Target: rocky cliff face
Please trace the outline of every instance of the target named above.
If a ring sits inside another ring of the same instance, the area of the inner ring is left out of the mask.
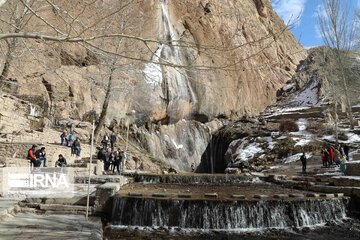
[[[22,27],[22,31],[39,32],[50,35],[57,35],[61,32],[83,33],[86,37],[104,34],[123,34],[137,37],[124,38],[110,37],[79,43],[52,42],[43,40],[19,39],[15,44],[7,80],[2,82],[1,89],[8,91],[33,104],[36,110],[54,122],[67,118],[82,119],[92,110],[100,113],[109,78],[113,80],[107,123],[114,119],[118,121],[127,117],[126,113],[132,110],[136,112],[135,121],[138,125],[147,122],[174,124],[183,119],[199,121],[205,123],[217,117],[236,118],[243,115],[255,115],[276,100],[276,92],[293,74],[299,61],[304,58],[305,53],[294,37],[286,28],[282,20],[275,14],[268,0],[146,0],[130,1],[100,0],[86,6],[82,0],[70,5],[67,1],[58,1],[56,6],[42,7],[43,1],[34,3],[33,9],[41,11],[40,17],[34,16]],[[169,126],[171,134],[167,136],[179,145],[202,134],[196,155],[187,154],[182,169],[187,169],[190,162],[199,162],[200,151],[204,150],[210,138],[207,133],[203,134],[202,127],[193,132],[186,123],[178,126]],[[15,3],[9,1],[0,7],[2,16],[10,16]],[[178,140],[179,129],[196,133]],[[13,30],[4,23],[0,23],[4,32]],[[1,55],[0,67],[4,66],[6,55]],[[164,150],[159,156],[168,157]],[[6,44],[2,41],[2,47],[6,50]],[[155,138],[149,133],[148,139]],[[173,156],[178,156],[182,152],[178,152]]]
[[[219,115],[232,116],[257,113],[275,100],[275,91],[290,77],[299,61],[305,54],[294,38],[285,28],[284,24],[273,11],[268,1],[260,0],[224,1],[206,0],[189,1],[171,0],[152,0],[150,1],[135,1],[111,19],[116,22],[109,27],[109,22],[99,24],[108,26],[108,33],[123,33],[160,41],[163,43],[149,43],[146,47],[141,41],[127,40],[119,43],[118,54],[153,62],[144,63],[123,59],[114,74],[116,81],[114,88],[109,119],[123,117],[125,112],[131,109],[137,110],[139,119],[155,121],[174,122],[184,118],[212,118]],[[81,118],[84,113],[93,109],[100,112],[108,77],[109,56],[85,44],[69,44],[53,43],[37,40],[26,40],[18,42],[10,70],[9,77],[17,79],[20,85],[17,94],[35,99],[41,104],[47,114],[55,114],[57,118]],[[88,24],[87,17],[101,15],[109,7],[117,5],[116,1],[97,1],[97,6],[88,6],[81,18],[82,24]],[[61,12],[43,10],[43,16],[60,29],[64,27]],[[28,31],[51,32],[45,24],[35,17],[24,28]],[[97,46],[109,50],[121,40],[112,38],[93,43]],[[79,11],[84,6],[79,3],[75,8],[60,0],[59,7],[70,12]],[[159,62],[174,66],[182,66],[177,68],[155,64]],[[6,10],[7,3],[1,7]],[[93,31],[102,29],[94,27]]]

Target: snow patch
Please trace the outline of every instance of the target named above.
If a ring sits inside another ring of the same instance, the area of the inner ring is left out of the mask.
[[[272,150],[275,146],[277,143],[273,141],[273,138],[271,137],[267,137],[263,139],[266,141],[267,141],[268,145],[268,149]]]
[[[293,88],[294,86],[295,88],[295,83],[291,83],[293,84],[288,84],[284,86],[283,86],[282,90],[283,88],[283,91],[287,91]]]
[[[280,109],[276,112],[294,112],[303,110],[307,110],[311,108],[310,107],[304,106],[302,107],[296,107],[286,108]]]
[[[338,179],[347,179],[356,180],[360,180],[360,176],[336,176],[331,178]]]
[[[336,172],[328,172],[316,174],[315,176],[339,176],[343,174],[343,173],[338,171]]]
[[[308,106],[314,106],[319,102],[318,91],[318,81],[314,80],[316,81],[312,81],[310,85],[301,92],[300,93],[292,102],[297,104],[299,106],[303,106],[301,107]]]
[[[299,128],[299,131],[305,131],[307,127],[306,126],[308,122],[307,119],[301,118],[302,119],[298,119],[297,122],[296,122]]]
[[[300,157],[302,156],[302,153],[298,153],[298,154],[293,155],[286,158],[285,157],[284,163],[287,164],[298,161],[300,161]],[[312,154],[308,153],[305,154],[305,155],[307,159],[311,158],[312,156]]]
[[[360,136],[356,134],[352,133],[348,133],[346,134],[348,138],[347,142],[346,140],[345,143],[356,143],[360,142]]]
[[[311,141],[310,139],[300,139],[296,142],[295,146],[304,146],[308,145]],[[293,139],[295,140],[294,137]]]
[[[254,158],[255,155],[263,152],[263,150],[259,145],[258,143],[252,143],[243,149],[238,149],[239,155],[239,159],[243,161],[248,161],[250,159]]]

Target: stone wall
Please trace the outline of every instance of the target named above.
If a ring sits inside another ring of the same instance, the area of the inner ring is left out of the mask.
[[[22,158],[26,158],[28,149],[30,149],[32,145],[31,143],[0,143],[0,156],[3,158],[9,158],[13,157]],[[14,155],[15,153],[15,157]]]

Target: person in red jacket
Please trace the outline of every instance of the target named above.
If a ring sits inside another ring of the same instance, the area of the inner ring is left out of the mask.
[[[35,153],[36,149],[36,145],[32,145],[32,146],[28,151],[27,159],[30,160],[31,164],[34,166],[36,166],[37,160]]]
[[[330,145],[328,150],[329,152],[329,165],[332,165],[334,160],[334,148],[331,146]]]

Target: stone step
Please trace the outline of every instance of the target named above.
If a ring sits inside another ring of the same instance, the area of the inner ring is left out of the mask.
[[[360,160],[360,153],[353,153],[352,155],[352,159],[353,161],[357,161]]]
[[[311,191],[319,193],[331,193],[335,194],[336,193],[342,193],[346,196],[350,196],[355,192],[359,192],[360,194],[360,188],[358,187],[339,186],[327,186],[319,185],[309,186],[308,190]]]
[[[83,158],[81,159],[76,159],[74,160],[74,164],[78,164],[89,163],[89,158]],[[92,159],[92,163],[95,164],[97,163],[98,159]]]
[[[360,176],[335,176],[337,177],[333,177],[328,181],[334,186],[343,186],[356,187],[360,187]]]
[[[76,212],[86,212],[86,206],[74,205],[53,204],[39,204],[39,208],[40,210],[49,211],[55,211]],[[89,208],[89,212],[92,212],[92,208]]]
[[[351,161],[346,163],[346,170],[345,175],[350,176],[360,176],[360,161]]]
[[[19,203],[20,205],[23,204],[54,204],[71,205],[86,206],[87,202],[87,196],[73,196],[75,197],[67,198],[28,198],[25,200]],[[90,205],[93,205],[94,203],[95,197],[93,192],[90,196],[89,201]]]
[[[29,167],[30,163],[29,164],[29,160],[22,158],[14,158],[6,157],[3,161],[6,165],[6,167]]]

